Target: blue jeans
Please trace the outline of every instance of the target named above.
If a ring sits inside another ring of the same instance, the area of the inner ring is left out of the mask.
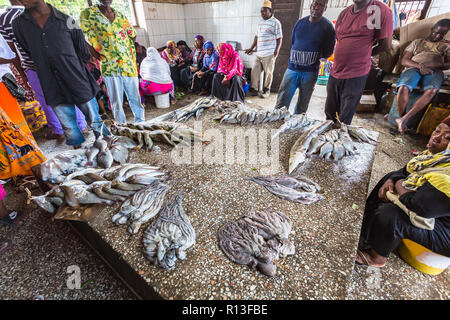
[[[82,144],[85,140],[84,136],[79,128],[77,121],[75,105],[60,105],[53,107],[53,109],[63,128],[66,138],[66,144],[72,146],[77,146]],[[85,103],[77,105],[82,112],[93,130],[96,137],[98,137],[102,131],[104,136],[110,135],[110,133],[99,114],[99,107],[95,96],[93,99]]]
[[[103,78],[106,85],[112,106],[112,110],[115,121],[122,123],[126,123],[126,116],[123,109],[123,95],[125,91],[131,109],[134,115],[134,122],[136,123],[145,121],[145,112],[143,107],[141,104],[141,99],[139,91],[139,82],[138,77],[109,76],[108,76],[104,76]]]
[[[318,72],[306,72],[294,71],[288,68],[285,73],[281,84],[278,93],[276,108],[281,108],[285,106],[289,108],[293,97],[297,88],[299,88],[299,94],[297,103],[295,109],[294,114],[297,114],[306,112],[318,77]]]
[[[434,73],[431,75],[425,75],[420,74],[419,70],[415,68],[411,68],[403,72],[400,77],[396,86],[398,90],[402,86],[407,86],[410,92],[419,85],[420,81],[422,81],[421,86],[422,90],[425,91],[431,89],[435,89],[440,90],[444,77],[444,75],[442,71],[438,69],[433,69]]]

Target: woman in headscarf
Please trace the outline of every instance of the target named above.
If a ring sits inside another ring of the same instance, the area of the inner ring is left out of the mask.
[[[191,63],[192,59],[192,51],[185,41],[183,40],[181,40],[177,42],[177,47],[181,53],[184,61],[188,65]]]
[[[174,85],[171,76],[171,71],[169,66],[165,60],[161,57],[156,49],[152,47],[147,49],[146,59],[145,57],[141,63],[140,74],[141,78],[140,85],[140,89],[141,97],[145,97],[147,95],[157,95],[170,93],[171,102],[175,102],[174,89]]]
[[[194,42],[195,48],[192,55],[192,64],[181,71],[181,80],[183,84],[188,90],[189,93],[194,92],[193,82],[194,76],[198,71],[202,69],[203,65],[203,60],[205,53],[203,49],[204,39],[202,35],[197,35]]]
[[[242,77],[244,68],[242,60],[240,56],[229,43],[220,43],[217,48],[217,51],[220,58],[217,72],[214,76],[212,86],[212,94],[220,100],[239,101],[244,102],[245,93],[243,88],[244,80]]]
[[[365,212],[361,230],[360,245],[356,259],[357,264],[379,267],[384,267],[391,252],[395,250],[403,239],[409,239],[439,254],[450,257],[450,126],[442,122],[432,134],[427,146],[427,150],[415,157],[401,170],[389,173],[379,182],[370,195],[366,202]]]
[[[166,46],[168,47],[163,51],[161,55],[163,59],[167,62],[170,68],[171,72],[171,77],[175,85],[180,85],[180,72],[185,65],[185,62],[179,50],[176,46],[174,41],[168,41]]]
[[[200,91],[199,95],[206,95],[210,93],[212,84],[213,78],[217,70],[219,61],[219,57],[216,52],[213,44],[211,41],[207,41],[204,45],[203,48],[205,52],[205,55],[203,59],[203,68],[199,71],[196,72],[193,82],[194,91]]]

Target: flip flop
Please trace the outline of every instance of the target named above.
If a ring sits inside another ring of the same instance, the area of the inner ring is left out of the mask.
[[[20,223],[19,224],[15,223],[16,220],[22,216],[22,214],[16,211],[13,211],[0,220],[0,224],[4,224],[10,226],[17,227],[21,227],[19,226],[23,225],[23,221]]]
[[[357,251],[357,255],[365,262],[363,263],[361,263],[355,260],[355,264],[361,266],[368,266],[381,268],[385,266],[387,264],[385,263],[384,265],[380,266],[375,265],[370,263],[366,256],[362,251],[358,249]]]
[[[0,239],[0,255],[1,255],[7,251],[12,245],[12,241],[8,239]],[[3,245],[6,244],[6,245],[4,248]]]

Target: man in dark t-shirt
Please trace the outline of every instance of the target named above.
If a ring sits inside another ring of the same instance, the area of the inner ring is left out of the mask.
[[[278,92],[277,103],[275,108],[289,107],[296,90],[299,88],[299,95],[294,114],[297,114],[306,112],[317,80],[319,67],[321,58],[328,58],[333,53],[335,42],[335,33],[334,28],[331,22],[322,15],[326,9],[328,0],[315,0],[311,3],[310,12],[310,16],[300,19],[296,24],[292,32],[292,44],[289,63]]]
[[[380,1],[376,0],[353,0],[354,4],[342,11],[339,16],[336,23],[336,34],[337,44],[335,50],[335,62],[332,67],[327,87],[327,98],[325,109],[327,120],[337,121],[336,113],[341,121],[346,124],[351,124],[353,116],[360,101],[371,66],[371,56],[390,49],[392,40],[393,28],[393,15],[389,7]],[[378,46],[374,46],[374,42],[378,42]]]

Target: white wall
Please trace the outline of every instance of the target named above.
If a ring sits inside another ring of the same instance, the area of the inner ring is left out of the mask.
[[[432,17],[449,12],[450,12],[450,0],[433,0],[431,4],[430,9],[428,13],[428,17]]]

